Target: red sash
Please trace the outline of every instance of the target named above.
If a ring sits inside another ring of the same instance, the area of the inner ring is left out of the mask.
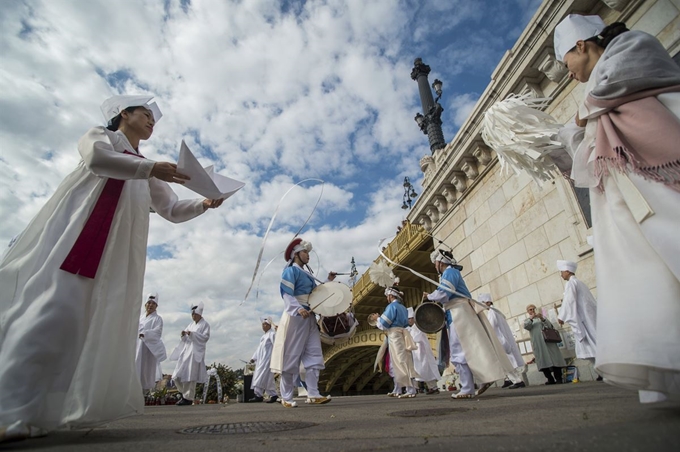
[[[125,181],[109,178],[106,183],[84,227],[65,260],[59,269],[75,274],[83,276],[87,278],[94,279],[100,263],[120,197]],[[145,158],[141,155],[125,151],[124,153],[138,157]]]

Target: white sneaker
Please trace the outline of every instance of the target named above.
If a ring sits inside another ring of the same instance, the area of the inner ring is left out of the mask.
[[[331,401],[331,396],[329,395],[325,397],[313,398],[307,398],[305,402],[305,403],[310,404],[325,404]]]

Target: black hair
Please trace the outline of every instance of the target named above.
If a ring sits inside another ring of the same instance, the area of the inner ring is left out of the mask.
[[[612,40],[621,34],[629,31],[625,23],[621,22],[616,22],[606,27],[596,36],[590,38],[585,41],[590,41],[602,48],[606,48]]]
[[[117,131],[120,125],[120,123],[122,119],[122,112],[116,116],[108,122],[107,129],[113,131]],[[123,111],[126,111],[130,113],[134,112],[140,106],[136,106],[132,107],[129,107],[124,109]]]

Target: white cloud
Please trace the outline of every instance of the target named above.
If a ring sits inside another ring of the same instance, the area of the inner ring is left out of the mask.
[[[321,186],[311,183],[295,188],[283,203],[265,249],[263,263],[276,258],[261,278],[259,295],[240,305],[250,281],[263,235],[281,195],[303,178],[326,179],[322,200],[302,235],[313,242],[319,258],[312,261],[322,275],[330,270],[348,271],[352,255],[363,272],[377,255],[377,239],[393,235],[404,214],[400,208],[403,176],[419,178],[418,162],[429,146],[412,119],[418,108],[417,87],[409,76],[415,52],[427,49],[433,36],[438,38],[483,14],[468,1],[425,2],[381,0],[335,0],[292,3],[285,14],[277,0],[246,0],[238,2],[194,0],[185,8],[179,0],[61,1],[12,1],[4,2],[0,14],[0,45],[3,63],[0,72],[0,217],[0,244],[20,232],[79,161],[75,142],[89,127],[100,124],[99,104],[115,93],[153,93],[164,114],[151,139],[140,147],[141,153],[154,160],[175,161],[181,139],[185,139],[204,164],[215,164],[221,173],[246,181],[248,185],[220,208],[185,224],[173,225],[152,214],[148,245],[166,250],[161,259],[148,260],[144,291],[160,292],[159,313],[164,317],[166,346],[171,350],[181,329],[189,323],[188,305],[203,300],[206,318],[213,328],[207,359],[240,367],[239,359],[249,359],[261,332],[258,318],[261,313],[278,317],[282,307],[278,286],[284,259],[278,255],[314,208]],[[466,41],[466,50],[441,42],[449,77],[474,65],[494,67],[486,47],[501,48],[502,41],[481,38],[484,32]],[[474,100],[470,93],[451,96],[455,123],[462,121]],[[181,198],[194,197],[186,188],[174,187]]]

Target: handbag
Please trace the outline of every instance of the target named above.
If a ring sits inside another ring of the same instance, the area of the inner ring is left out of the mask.
[[[544,328],[542,331],[543,338],[546,343],[558,343],[562,342],[562,339],[559,332],[556,329],[552,328]]]

